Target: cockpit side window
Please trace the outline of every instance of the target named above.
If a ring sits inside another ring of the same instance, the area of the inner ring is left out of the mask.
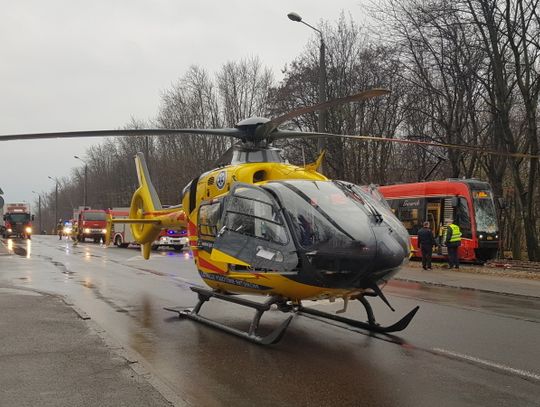
[[[201,242],[211,243],[214,242],[220,228],[221,210],[221,200],[215,201],[201,204],[199,209],[198,224],[198,235]]]
[[[277,209],[272,204],[271,200],[261,191],[249,188],[240,188],[235,191],[234,196],[230,197],[231,201],[229,203],[224,226],[229,230],[282,244],[286,244],[288,240],[284,225],[283,220]]]

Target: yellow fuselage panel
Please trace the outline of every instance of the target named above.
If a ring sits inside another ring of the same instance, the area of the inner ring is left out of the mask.
[[[267,295],[278,295],[293,300],[302,300],[336,298],[361,294],[365,290],[361,289],[357,289],[353,291],[349,289],[336,289],[320,287],[299,283],[277,273],[254,273],[244,272],[228,273],[218,276],[214,273],[202,271],[201,276],[207,285],[213,289],[236,293]]]
[[[232,165],[208,172],[199,178],[197,188],[196,207],[203,201],[218,197],[229,192],[234,183],[239,182],[251,184],[257,184],[275,180],[297,179],[314,180],[328,180],[325,176],[315,171],[292,165],[283,163],[252,163],[246,164]],[[195,226],[197,223],[197,212],[195,209],[190,215],[190,220]],[[183,207],[185,208],[189,207],[189,193],[184,196]]]

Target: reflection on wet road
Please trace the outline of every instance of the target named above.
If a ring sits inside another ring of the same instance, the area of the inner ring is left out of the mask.
[[[13,241],[11,250],[15,255],[0,257],[0,278],[2,282],[61,294],[67,297],[119,343],[136,352],[139,358],[161,381],[191,404],[196,406],[251,405],[348,406],[453,406],[504,405],[521,406],[540,405],[540,373],[537,343],[540,332],[540,300],[506,296],[394,281],[384,290],[397,312],[393,313],[377,298],[372,303],[381,324],[392,323],[419,303],[421,308],[409,327],[397,337],[357,332],[302,316],[296,316],[282,341],[276,346],[262,347],[187,320],[180,320],[162,307],[195,305],[196,295],[188,288],[193,285],[203,286],[188,252],[178,253],[163,250],[153,254],[150,261],[144,261],[137,249],[122,249],[87,243],[73,247],[69,241],[59,241],[47,236],[34,236],[32,242]],[[249,326],[253,312],[234,305],[215,301],[204,306],[205,315],[244,329]],[[283,320],[284,314],[274,309],[263,317],[264,326],[273,327]],[[320,302],[304,304],[328,311],[340,309],[340,303]],[[346,316],[363,319],[363,307],[352,302]]]

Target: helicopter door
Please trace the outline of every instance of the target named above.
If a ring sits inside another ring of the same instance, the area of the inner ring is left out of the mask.
[[[296,249],[277,202],[269,193],[260,187],[249,184],[236,183],[225,200],[221,222],[222,226],[215,240],[211,256],[213,260],[248,266],[253,269],[259,269],[281,272],[291,271],[297,266],[298,260]]]

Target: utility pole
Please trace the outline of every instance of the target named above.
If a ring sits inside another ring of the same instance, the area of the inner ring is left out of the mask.
[[[54,181],[55,181],[55,218],[54,225],[56,225],[56,221],[57,223],[59,219],[58,216],[58,179],[55,177],[48,176],[48,178]]]
[[[85,166],[84,167],[84,188],[83,201],[83,205],[86,209],[87,205],[87,179],[88,165],[86,161],[75,155],[74,158],[79,160],[83,162]]]
[[[326,102],[326,77],[325,44],[322,31],[303,21],[301,16],[295,12],[291,12],[287,15],[290,20],[296,22],[300,22],[317,32],[320,38],[319,72],[318,78],[319,84],[319,104]],[[319,111],[318,122],[318,132],[322,133],[326,133],[327,112],[324,108]],[[319,153],[326,149],[326,137],[317,137]],[[323,173],[323,162],[319,169],[319,173]]]

